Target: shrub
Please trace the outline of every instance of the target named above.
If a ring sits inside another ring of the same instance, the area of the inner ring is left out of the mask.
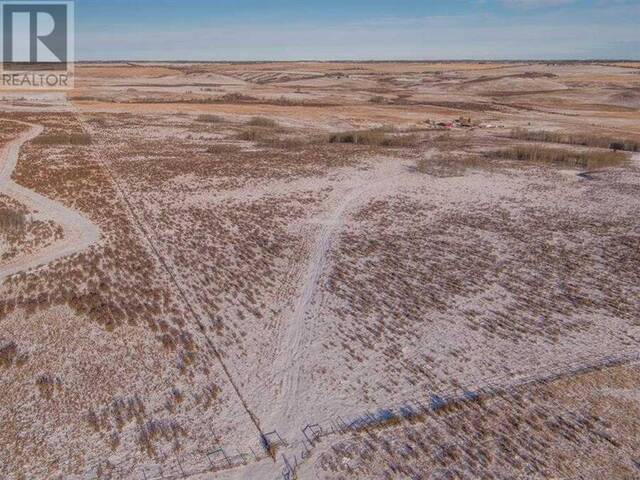
[[[417,145],[417,137],[413,135],[392,136],[387,134],[389,128],[379,128],[367,130],[342,132],[331,134],[328,139],[328,143],[341,143],[367,145],[390,147],[408,147]]]
[[[384,140],[381,145],[387,147],[404,148],[415,147],[418,143],[418,137],[415,135],[401,135],[397,136],[387,136]]]
[[[48,374],[41,374],[36,380],[36,384],[39,390],[41,395],[45,398],[50,399],[53,394],[55,386],[55,379]]]
[[[224,118],[221,117],[217,115],[209,114],[202,114],[204,115],[199,115],[196,119],[196,121],[200,122],[211,123],[220,123],[224,122]]]
[[[92,139],[90,135],[86,133],[52,133],[50,134],[42,135],[36,138],[33,142],[34,144],[43,145],[92,145]]]
[[[300,106],[305,105],[305,101],[299,101],[294,99],[288,98],[283,95],[276,99],[271,102],[275,105],[282,106]]]
[[[98,102],[109,102],[113,100],[108,99],[90,95],[77,95],[79,96],[74,96],[69,98],[70,102],[77,101]]]
[[[539,162],[566,165],[589,169],[594,168],[619,165],[627,159],[626,155],[616,152],[597,152],[593,151],[581,152],[555,148],[549,148],[533,146],[517,146],[504,150],[493,152],[491,155],[501,158],[523,161]]]
[[[265,130],[261,128],[250,128],[242,131],[236,134],[235,137],[238,140],[255,142],[261,140],[263,140],[267,138]]]
[[[486,161],[482,161],[482,159],[471,155],[467,155],[459,156],[439,154],[431,157],[418,159],[416,163],[416,170],[420,173],[427,174],[431,176],[443,178],[464,176],[469,169],[490,168]]]
[[[580,134],[572,134],[563,132],[545,131],[531,131],[520,128],[512,130],[510,137],[515,139],[529,141],[552,143],[560,143],[600,148],[608,148],[615,151],[619,150],[626,151],[636,152],[640,151],[640,142],[632,140],[618,139],[600,135]]]
[[[227,103],[241,103],[254,102],[258,100],[254,97],[244,95],[240,93],[228,93],[219,98],[217,101],[221,101]]]
[[[614,151],[624,151],[625,149],[625,144],[620,142],[615,142],[610,144],[609,148]]]
[[[247,125],[255,127],[270,128],[278,128],[278,123],[274,120],[265,117],[261,117],[257,116],[259,117],[254,117],[250,119]]]
[[[9,367],[14,363],[14,359],[17,355],[17,347],[15,342],[9,342],[4,344],[0,343],[0,367]]]
[[[5,208],[0,208],[0,229],[5,231],[14,230],[22,230],[25,225],[25,214],[22,212]]]
[[[380,145],[385,138],[385,134],[382,130],[374,130],[354,131],[334,133],[329,138],[329,143],[365,144],[366,145]]]

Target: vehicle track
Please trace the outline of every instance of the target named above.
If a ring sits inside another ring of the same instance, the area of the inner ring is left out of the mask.
[[[31,211],[35,211],[34,217],[44,220],[50,220],[63,228],[64,237],[50,246],[36,253],[22,254],[5,262],[0,262],[0,283],[10,276],[44,266],[56,260],[79,253],[98,241],[101,237],[101,233],[98,227],[79,213],[67,207],[60,203],[19,185],[12,180],[11,176],[17,164],[20,151],[23,145],[39,136],[43,132],[44,126],[13,120],[6,120],[14,123],[31,127],[14,140],[8,143],[0,152],[0,192],[7,195],[21,203]]]
[[[348,214],[374,197],[396,190],[399,186],[398,181],[402,173],[395,172],[390,175],[382,175],[381,179],[368,179],[355,186],[342,197],[330,216],[321,222],[321,228],[316,237],[306,269],[302,276],[303,282],[300,292],[288,315],[288,320],[280,339],[275,371],[275,382],[281,381],[280,397],[282,402],[279,423],[294,416],[299,406],[300,374],[303,364],[305,331],[311,329],[323,303],[322,276],[326,271],[330,253],[340,232],[345,227],[345,220]]]

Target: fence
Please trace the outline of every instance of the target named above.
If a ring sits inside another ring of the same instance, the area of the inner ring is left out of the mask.
[[[422,415],[434,413],[452,404],[476,401],[478,399],[513,393],[523,390],[532,385],[543,385],[568,376],[576,375],[624,364],[636,363],[640,361],[640,352],[631,352],[626,354],[603,356],[594,361],[594,356],[582,356],[562,364],[554,363],[555,371],[546,375],[530,375],[510,384],[495,381],[505,379],[506,376],[494,377],[493,381],[486,382],[484,386],[474,390],[452,389],[429,394],[423,397],[417,396],[410,400],[394,407],[377,409],[375,413],[367,412],[354,417],[338,416],[307,425],[302,430],[303,439],[297,443],[302,449],[286,458],[282,476],[283,480],[293,480],[297,467],[308,458],[315,442],[334,435],[357,432],[370,428],[377,428],[395,424],[403,420],[411,420]],[[627,449],[624,450],[640,471],[640,459],[634,459],[634,454]]]
[[[397,392],[397,397],[408,399],[394,406],[378,406],[357,414],[336,414],[320,420],[316,419],[301,427],[298,439],[291,441],[283,438],[275,431],[266,433],[253,445],[238,447],[213,445],[210,450],[170,454],[160,451],[160,461],[156,463],[139,464],[135,459],[116,463],[107,459],[100,459],[87,466],[82,472],[65,478],[83,480],[123,479],[156,480],[174,480],[246,466],[250,463],[264,460],[275,461],[281,472],[274,480],[293,480],[299,466],[309,458],[317,442],[325,438],[357,432],[371,428],[381,428],[424,415],[431,415],[453,404],[473,402],[480,398],[493,397],[521,391],[532,385],[543,385],[565,377],[625,364],[640,362],[640,352],[635,351],[618,355],[592,356],[581,356],[562,363],[556,362],[537,368],[549,373],[524,376],[515,381],[508,375],[495,376],[482,381],[482,385],[475,388],[455,388],[437,391],[428,391],[423,387]],[[68,467],[67,471],[73,470],[69,461],[59,464]],[[627,451],[628,455],[633,458],[632,452]]]

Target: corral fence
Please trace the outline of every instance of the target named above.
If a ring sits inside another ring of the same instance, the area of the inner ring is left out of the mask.
[[[640,352],[636,351],[617,355],[596,356],[590,355],[576,357],[568,361],[539,366],[537,368],[549,373],[523,376],[515,379],[509,374],[501,375],[482,380],[483,385],[476,388],[455,388],[429,392],[423,387],[398,392],[397,396],[408,399],[397,405],[375,407],[359,414],[338,414],[319,420],[314,420],[301,427],[299,438],[293,441],[282,438],[277,431],[265,433],[254,446],[234,447],[215,446],[206,451],[175,453],[159,452],[161,460],[156,463],[139,464],[131,460],[115,463],[108,459],[101,459],[87,466],[82,473],[64,478],[90,480],[120,479],[125,480],[177,480],[201,474],[214,473],[245,466],[250,463],[268,459],[276,461],[281,467],[281,473],[274,480],[295,480],[297,468],[310,457],[314,447],[319,441],[328,437],[360,432],[367,429],[380,428],[396,425],[403,421],[411,421],[423,416],[434,414],[452,405],[477,401],[479,399],[517,393],[531,386],[548,384],[559,379],[621,365],[640,362]],[[640,459],[634,459],[640,468]],[[60,462],[61,466],[70,462]]]
[[[481,398],[487,398],[517,393],[535,385],[541,386],[567,377],[622,365],[640,362],[640,352],[631,352],[624,354],[598,357],[590,356],[581,356],[566,362],[555,362],[551,364],[554,371],[546,375],[534,374],[522,377],[511,383],[505,382],[511,378],[507,375],[497,376],[485,382],[482,387],[475,389],[451,389],[420,395],[418,390],[409,391],[416,396],[408,395],[411,399],[399,405],[371,410],[356,416],[344,416],[340,415],[307,425],[301,430],[303,438],[298,443],[302,448],[297,452],[282,456],[284,464],[281,479],[286,480],[294,480],[297,467],[308,458],[315,443],[326,437],[360,432],[369,429],[382,428],[395,425],[403,421],[410,421],[445,410],[448,406],[474,402]],[[640,472],[640,458],[635,459],[632,452],[626,451]]]

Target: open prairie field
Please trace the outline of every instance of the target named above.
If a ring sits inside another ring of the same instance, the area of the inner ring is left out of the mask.
[[[101,63],[77,65],[76,89],[67,93],[0,93],[0,479],[550,479],[640,478],[640,69],[637,63],[400,62],[300,63]]]

